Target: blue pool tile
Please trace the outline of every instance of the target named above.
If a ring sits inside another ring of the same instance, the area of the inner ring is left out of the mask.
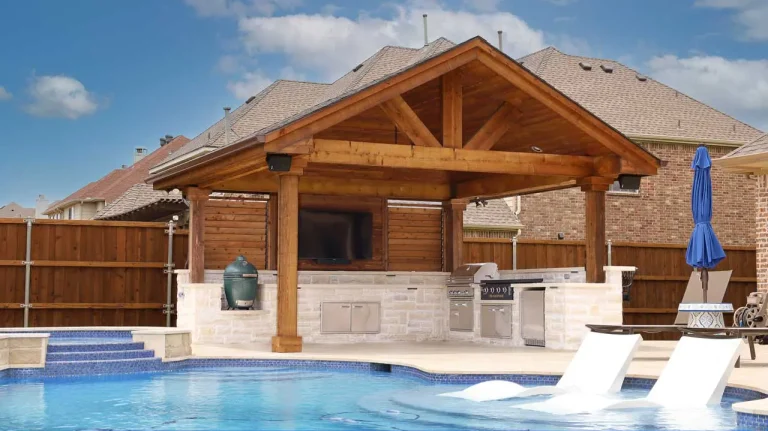
[[[79,352],[91,352],[106,351],[129,350],[141,350],[145,347],[143,342],[126,342],[122,343],[85,344],[49,344],[48,349],[48,353]]]
[[[69,352],[47,353],[46,362],[76,361],[99,360],[129,359],[144,358],[150,358],[154,356],[154,352],[151,350],[115,350],[117,351],[76,352]]]
[[[737,429],[747,429],[752,430],[763,431],[768,430],[768,416],[737,412]]]

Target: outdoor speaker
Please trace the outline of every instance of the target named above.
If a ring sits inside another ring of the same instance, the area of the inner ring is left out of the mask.
[[[641,176],[635,175],[620,175],[618,179],[619,183],[620,189],[625,190],[639,190],[641,181]]]
[[[267,155],[267,159],[268,169],[275,172],[285,172],[290,171],[292,158],[290,155],[276,154]]]

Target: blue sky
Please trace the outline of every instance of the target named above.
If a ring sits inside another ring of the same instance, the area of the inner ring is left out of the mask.
[[[568,53],[617,59],[761,129],[768,129],[768,26],[768,0],[453,0],[353,1],[331,0],[6,0],[0,3],[0,131],[0,172],[0,205],[13,201],[31,206],[39,193],[57,200],[125,163],[130,165],[135,145],[156,149],[160,135],[169,134],[194,137],[222,115],[222,106],[235,107],[276,78],[331,81],[386,44],[420,46],[422,39],[421,14],[429,13],[429,39],[444,36],[457,42],[479,34],[495,42],[496,30],[505,30],[504,50],[515,58],[553,44]]]

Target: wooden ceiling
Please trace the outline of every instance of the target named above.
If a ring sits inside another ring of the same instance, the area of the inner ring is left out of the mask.
[[[518,102],[519,115],[494,147],[495,151],[531,152],[532,145],[541,148],[543,152],[553,154],[598,156],[612,154],[609,150],[535,99],[530,97],[496,74],[476,59],[456,71],[460,75],[463,94],[463,143],[466,144],[503,104],[509,101]],[[404,132],[398,128],[381,107],[377,106],[316,134],[314,138],[413,145]],[[442,78],[437,78],[403,94],[403,98],[438,141],[443,134],[442,119]]]

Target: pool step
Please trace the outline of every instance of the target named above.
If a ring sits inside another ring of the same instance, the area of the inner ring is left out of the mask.
[[[95,352],[117,351],[136,350],[144,350],[144,342],[126,342],[124,343],[114,343],[92,344],[48,344],[48,353],[72,353]]]
[[[47,362],[45,368],[45,373],[51,375],[63,376],[86,375],[109,374],[134,373],[154,371],[160,370],[162,362],[160,358],[149,357],[149,358],[118,359],[106,360],[61,361]]]
[[[46,363],[56,362],[79,361],[115,360],[122,359],[152,358],[154,354],[153,350],[117,350],[113,351],[97,351],[75,352],[69,352],[47,353]]]

